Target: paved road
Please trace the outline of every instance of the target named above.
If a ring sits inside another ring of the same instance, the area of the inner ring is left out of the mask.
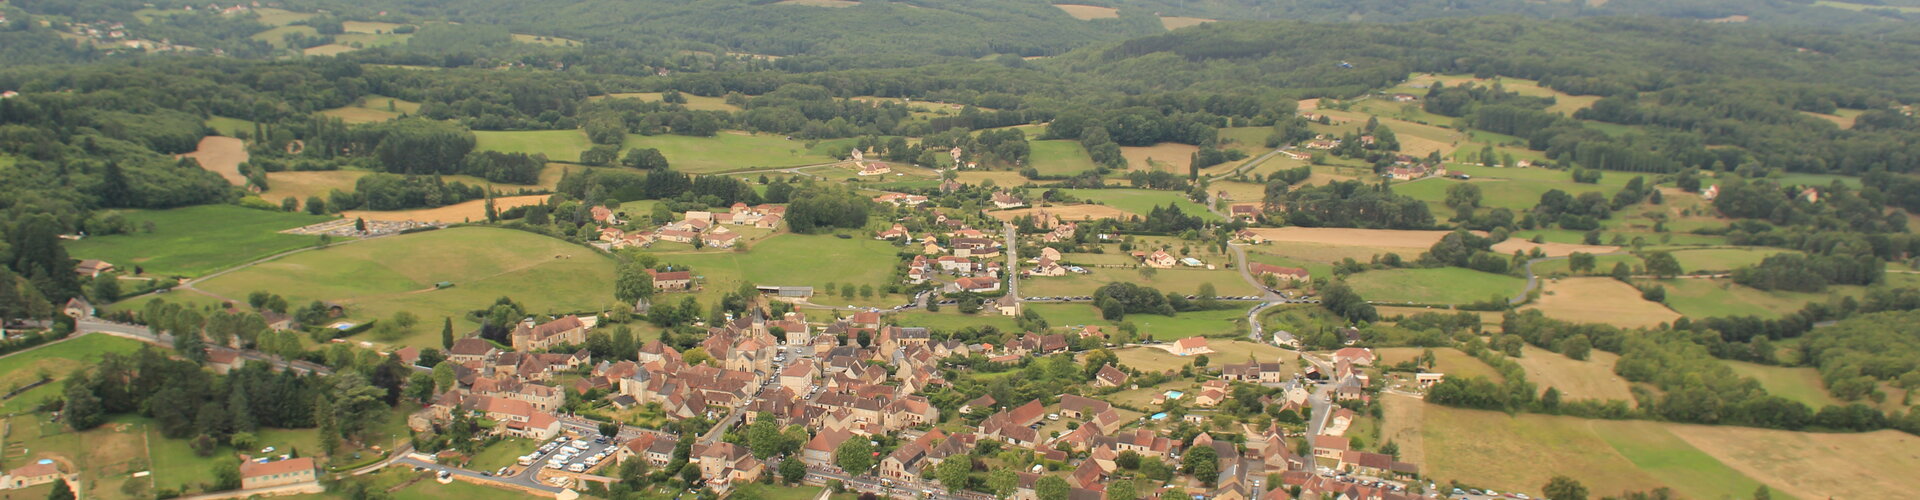
[[[540,469],[539,464],[527,468],[517,475],[510,477],[497,477],[470,470],[423,461],[409,457],[403,457],[394,464],[412,467],[420,467],[433,471],[437,474],[443,471],[453,475],[469,478],[482,483],[491,483],[516,487],[529,488],[554,493],[561,492],[563,488],[540,483],[536,480],[537,474]]]

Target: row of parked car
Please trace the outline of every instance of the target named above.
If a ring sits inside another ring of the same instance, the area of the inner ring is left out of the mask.
[[[585,471],[612,457],[613,448],[595,445],[605,445],[609,440],[605,437],[601,437],[590,443],[584,440],[567,438],[563,436],[543,445],[534,453],[519,457],[517,461],[522,466],[532,465],[542,455],[551,453],[545,465],[548,469],[564,470],[577,473]],[[590,455],[586,454],[596,448],[600,449]]]

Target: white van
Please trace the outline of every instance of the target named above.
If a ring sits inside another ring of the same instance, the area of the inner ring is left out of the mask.
[[[531,464],[534,458],[530,455],[525,456],[521,456],[517,458],[517,464],[522,466],[526,466]]]
[[[580,463],[574,463],[569,465],[566,470],[573,472],[579,473],[584,471],[585,469],[584,465]]]

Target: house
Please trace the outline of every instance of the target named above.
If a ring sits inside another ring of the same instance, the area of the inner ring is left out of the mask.
[[[113,265],[104,261],[93,259],[87,259],[79,262],[76,266],[75,270],[77,274],[89,277],[97,277],[114,269]]]
[[[655,289],[660,292],[685,291],[690,289],[692,276],[690,271],[655,271],[650,269],[646,272],[652,276]]]
[[[576,315],[569,315],[562,318],[535,326],[531,318],[522,321],[511,335],[513,349],[517,351],[540,351],[556,345],[585,345],[587,325]]]
[[[1253,244],[1262,244],[1270,241],[1265,236],[1251,229],[1243,229],[1235,233],[1235,239]]]
[[[900,193],[887,193],[872,199],[877,203],[886,203],[898,206],[918,206],[928,201],[927,196],[906,194]]]
[[[1054,260],[1042,257],[1035,267],[1028,270],[1028,275],[1033,276],[1063,276],[1067,273],[1066,269]]]
[[[1283,281],[1296,281],[1303,282],[1309,279],[1309,271],[1303,268],[1279,266],[1255,262],[1247,264],[1249,272],[1257,277],[1263,277],[1269,275]]]
[[[953,286],[955,290],[968,292],[983,293],[997,291],[1001,288],[997,278],[993,277],[969,277],[956,279]]]
[[[701,241],[706,247],[717,248],[732,248],[740,237],[740,233],[730,232],[723,233],[716,231],[707,233],[701,237]]]
[[[891,172],[890,166],[883,162],[867,162],[862,165],[858,175],[863,176],[868,176],[883,175]]]
[[[317,479],[314,459],[310,457],[301,457],[265,462],[250,460],[240,464],[241,488],[248,490],[315,481]]]
[[[95,310],[88,301],[81,297],[76,296],[68,301],[65,305],[62,311],[67,316],[77,319],[94,315]]]
[[[767,214],[752,224],[754,227],[762,229],[777,229],[783,220],[783,216],[778,214]]]
[[[1717,185],[1711,185],[1701,191],[1701,198],[1704,200],[1711,201],[1717,198],[1719,190]]]
[[[977,410],[987,410],[992,409],[996,401],[991,395],[983,395],[963,404],[958,410],[961,414],[970,414]]]
[[[1333,436],[1343,436],[1347,429],[1350,427],[1356,416],[1355,412],[1347,408],[1341,408],[1333,413],[1321,431],[1322,435]]]
[[[896,239],[911,240],[911,234],[903,225],[895,223],[891,228],[882,231],[877,234],[875,239],[884,240],[891,240]]]
[[[1109,364],[1105,364],[1096,374],[1094,382],[1096,386],[1103,387],[1121,387],[1125,385],[1129,377],[1126,373]]]
[[[467,337],[456,340],[452,347],[447,350],[448,360],[457,364],[482,361],[493,357],[498,354],[499,350],[486,340],[474,337]]]
[[[1240,220],[1246,222],[1253,222],[1258,216],[1258,206],[1253,204],[1236,204],[1229,207],[1230,216],[1234,219]]]
[[[996,191],[991,198],[992,203],[999,209],[1008,209],[1026,206],[1026,202],[1006,191]]]
[[[1339,460],[1345,452],[1349,451],[1349,439],[1342,437],[1321,435],[1314,437],[1313,442],[1314,446],[1313,453],[1315,457]]]
[[[833,464],[835,454],[839,445],[853,437],[853,433],[843,430],[822,429],[813,436],[805,445],[802,450],[801,459],[810,466],[817,467],[824,467]]]
[[[1818,203],[1819,199],[1819,192],[1816,188],[1810,187],[1806,187],[1799,193],[1799,197],[1810,203]]]
[[[1110,403],[1100,400],[1072,394],[1062,394],[1060,398],[1060,415],[1069,418],[1083,418],[1104,412],[1112,407]]]
[[[691,244],[699,235],[697,231],[682,229],[665,229],[663,228],[655,233],[656,238],[662,241],[666,241]]]
[[[1179,261],[1164,250],[1156,250],[1156,251],[1143,257],[1142,262],[1146,265],[1153,268],[1173,268]]]
[[[41,460],[34,463],[17,468],[0,476],[0,485],[7,489],[19,489],[49,483],[63,479],[58,463],[51,460]]]
[[[1283,381],[1283,375],[1282,364],[1277,362],[1264,363],[1252,361],[1239,364],[1228,364],[1222,365],[1222,380],[1239,381],[1251,383],[1278,383]]]
[[[1188,337],[1177,340],[1173,345],[1172,353],[1176,355],[1185,356],[1213,353],[1204,337]]]
[[[942,193],[951,193],[960,189],[964,186],[955,180],[951,179],[946,179],[941,182],[938,188]]]
[[[1434,385],[1444,380],[1446,374],[1440,373],[1421,372],[1416,374],[1415,381],[1422,389],[1429,389]]]
[[[1345,361],[1360,366],[1370,366],[1375,362],[1376,357],[1373,351],[1367,348],[1349,347],[1335,351],[1332,356],[1335,363]]]
[[[596,223],[609,224],[616,224],[620,223],[615,215],[613,211],[603,206],[593,206],[590,210],[592,218]]]
[[[1021,311],[1021,304],[1016,296],[1009,294],[998,298],[992,301],[992,307],[999,313],[1004,316],[1018,316]]]

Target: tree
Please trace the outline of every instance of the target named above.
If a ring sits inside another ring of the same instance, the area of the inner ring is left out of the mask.
[[[48,496],[48,500],[75,500],[76,496],[69,483],[63,480],[56,482]]]
[[[1754,500],[1771,500],[1771,496],[1770,489],[1764,485],[1760,485],[1751,498]]]
[[[449,361],[443,361],[433,366],[432,375],[436,392],[442,392],[452,389],[456,381],[457,375],[454,369],[453,364]]]
[[[216,491],[225,491],[239,489],[242,483],[239,468],[239,459],[234,457],[225,457],[215,462],[213,472],[214,482],[210,489]]]
[[[972,467],[971,457],[962,455],[947,458],[938,465],[936,471],[936,476],[949,492],[957,492],[965,488]]]
[[[441,333],[441,337],[443,348],[451,348],[455,341],[453,329],[450,316],[443,319],[443,329]]]
[[[323,198],[317,196],[310,196],[306,201],[304,206],[307,213],[314,215],[323,215],[328,212],[326,202]]]
[[[1011,468],[1001,467],[990,472],[987,477],[987,487],[989,492],[1000,498],[1007,498],[1017,491],[1019,480],[1018,476]]]
[[[645,170],[663,170],[669,168],[668,159],[656,148],[636,148],[628,151],[620,163],[626,167]]]
[[[804,479],[807,471],[803,461],[793,457],[789,457],[782,460],[779,468],[779,472],[782,479],[788,484],[798,483]]]
[[[331,415],[338,437],[349,438],[356,436],[380,420],[379,415],[388,410],[388,406],[383,400],[387,392],[369,383],[366,377],[355,371],[342,371],[334,374],[329,380],[333,386],[329,394],[328,403],[331,408]]]
[[[1596,268],[1596,259],[1593,254],[1582,252],[1574,252],[1569,255],[1569,269],[1575,273],[1590,272]]]
[[[101,304],[110,303],[118,300],[122,292],[117,278],[110,276],[102,276],[94,279],[89,288],[89,294],[93,299],[94,303]]]
[[[84,378],[76,377],[69,381],[65,393],[66,402],[63,409],[62,417],[68,425],[77,431],[83,431],[96,427],[105,421],[105,409],[101,400],[97,397],[86,383]]]
[[[1070,484],[1060,477],[1050,475],[1042,478],[1037,481],[1035,485],[1035,491],[1039,500],[1067,500],[1071,489]]]
[[[856,438],[845,441],[836,448],[834,463],[850,475],[857,476],[865,473],[873,464],[873,450],[867,439]]]
[[[1128,478],[1107,483],[1106,500],[1138,500],[1138,495],[1134,482]]]
[[[637,262],[622,262],[618,269],[616,279],[616,298],[627,304],[633,304],[652,295],[655,291],[652,274],[648,273],[648,269]]]
[[[756,416],[754,423],[749,426],[747,439],[750,450],[756,458],[764,460],[773,456],[785,448],[785,436],[781,434],[780,430],[772,415],[764,412]]]
[[[1182,467],[1185,472],[1193,476],[1204,484],[1211,486],[1217,480],[1218,472],[1218,453],[1210,447],[1204,446],[1196,446],[1189,450],[1187,454],[1182,458]]]
[[[1647,272],[1658,278],[1666,278],[1682,274],[1682,269],[1676,258],[1670,252],[1658,251],[1648,253],[1644,259]]]
[[[1547,500],[1587,500],[1589,493],[1587,487],[1571,477],[1555,475],[1541,490]]]

